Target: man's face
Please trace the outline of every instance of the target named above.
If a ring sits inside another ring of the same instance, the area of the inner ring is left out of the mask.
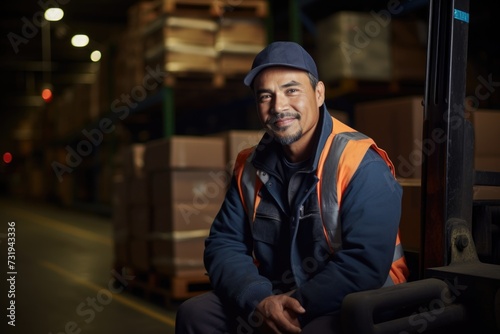
[[[264,70],[254,79],[253,88],[255,93],[259,118],[268,131],[283,145],[291,145],[295,143],[302,143],[301,148],[310,141],[319,118],[319,107],[324,103],[324,86],[322,82],[319,82],[315,90],[313,89],[307,72],[300,70],[287,67],[271,67]]]

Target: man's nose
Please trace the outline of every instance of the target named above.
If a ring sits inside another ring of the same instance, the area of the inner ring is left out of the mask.
[[[287,110],[288,108],[288,99],[283,93],[279,93],[275,95],[274,100],[273,110],[277,113],[279,113]]]

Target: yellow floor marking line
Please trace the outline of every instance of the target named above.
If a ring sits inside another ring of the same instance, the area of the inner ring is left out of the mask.
[[[75,236],[79,238],[86,239],[95,242],[110,246],[112,245],[112,239],[108,237],[80,228],[71,225],[51,218],[45,217],[41,215],[23,211],[17,209],[9,208],[9,210],[15,211],[15,215],[20,217],[31,221],[37,224],[57,230],[61,232]]]
[[[175,320],[167,316],[150,309],[150,308],[143,306],[136,302],[122,295],[114,293],[112,295],[114,300],[135,310],[141,313],[159,321],[173,327],[175,326]],[[50,270],[79,284],[97,292],[106,288],[100,286],[84,279],[50,262],[42,261],[40,264]]]

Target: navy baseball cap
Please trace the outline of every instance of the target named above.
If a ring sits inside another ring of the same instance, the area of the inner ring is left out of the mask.
[[[318,79],[318,74],[316,64],[308,52],[300,45],[294,42],[282,41],[271,43],[258,54],[257,55],[254,60],[251,69],[244,79],[244,84],[247,86],[251,86],[254,79],[263,69],[275,66],[285,66],[303,70],[312,74],[316,78]]]

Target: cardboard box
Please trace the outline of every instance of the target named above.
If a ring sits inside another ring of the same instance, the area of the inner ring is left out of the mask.
[[[500,158],[500,110],[494,110],[480,109],[472,111],[468,114],[470,120],[474,127],[475,143],[475,155],[478,157],[495,157]]]
[[[162,69],[168,72],[177,73],[214,73],[217,69],[217,60],[218,54],[213,46],[202,46],[177,43],[170,41],[166,41],[163,43],[151,48],[145,52],[145,63],[155,69],[159,64]]]
[[[244,149],[257,145],[260,141],[266,130],[230,130],[213,135],[216,137],[223,138],[225,145],[225,161],[226,169],[231,175],[233,170],[234,166],[238,153]],[[229,184],[229,178],[227,181]]]
[[[149,241],[147,240],[131,240],[129,243],[130,251],[129,249],[130,263],[134,270],[139,271],[145,272],[151,270],[151,255]]]
[[[405,19],[392,18],[390,24],[390,38],[392,62],[392,71],[393,79],[399,81],[409,81],[424,82],[426,74],[427,46],[427,42],[428,24],[421,20],[405,18]]]
[[[317,23],[317,48],[316,57],[320,79],[327,82],[342,79],[352,79],[378,81],[390,81],[392,77],[391,72],[390,32],[388,24],[382,24],[371,14],[345,11],[341,11],[322,20]]]
[[[152,220],[152,211],[151,206],[147,205],[133,205],[129,207],[129,221],[130,235],[133,239],[142,240],[146,240],[151,232]]]
[[[402,203],[400,225],[400,237],[405,251],[419,252],[421,248],[421,184],[420,179],[400,179],[399,182],[403,189]]]
[[[149,176],[144,176],[140,177],[133,177],[125,181],[128,183],[127,187],[128,189],[127,204],[136,205],[148,205],[151,201],[151,190],[150,188],[151,184],[149,181]]]
[[[111,92],[112,96],[117,97],[125,93],[129,93],[132,88],[138,85],[142,85],[145,74],[144,52],[145,52],[142,36],[138,30],[131,29],[129,30],[125,30],[121,35],[117,45],[116,58],[108,62],[112,63],[113,71],[115,74],[113,91]],[[105,76],[105,80],[109,80],[108,73],[101,75]],[[112,102],[108,100],[108,104],[105,106],[109,108],[109,103]],[[99,90],[101,92],[101,86]]]
[[[225,51],[227,47],[231,48],[231,45],[249,45],[257,48],[257,53],[265,47],[267,43],[267,33],[264,21],[259,19],[247,19],[225,18],[219,22],[219,28],[216,35],[216,49],[220,51]]]
[[[359,103],[355,106],[355,128],[373,138],[380,148],[386,150],[396,167],[397,176],[406,178],[421,177],[422,159],[422,152],[432,149],[433,143],[424,143],[422,137],[424,116],[422,103],[424,98],[415,96],[397,98]],[[469,117],[474,129],[475,143],[474,161],[476,170],[500,171],[500,131],[497,130],[500,123],[500,111],[480,109],[470,112]]]
[[[144,29],[143,34],[146,52],[159,46],[178,44],[182,44],[196,46],[214,47],[215,43],[215,38],[218,27],[217,23],[211,19],[204,19],[188,17],[170,16],[162,16],[152,22]]]
[[[422,48],[426,49],[427,44],[428,32],[428,23],[423,20],[406,18],[402,19],[393,17],[390,22],[390,41],[393,46],[408,48]]]
[[[157,8],[158,4],[154,1],[139,1],[139,2],[132,4],[129,8],[127,12],[127,24],[130,29],[134,29],[138,30],[142,29],[155,20],[158,16],[158,12]]]
[[[500,187],[488,186],[474,186],[473,189],[473,194],[474,200],[478,201],[481,200],[492,201],[496,201],[500,200]]]
[[[127,178],[137,177],[139,178],[144,176],[144,154],[146,146],[140,143],[136,143],[122,148],[119,153],[118,161],[117,163],[122,166],[123,175]]]
[[[422,149],[423,145],[422,138],[424,112],[423,114],[422,97],[416,96],[405,97],[375,101],[359,103],[355,105],[354,128],[359,131],[371,137],[376,142],[378,146],[386,151],[396,168],[396,172],[399,177],[408,178],[420,178],[422,165]]]
[[[128,228],[128,212],[127,208],[128,192],[128,187],[129,183],[125,181],[123,175],[115,175],[113,179],[113,186],[111,202],[112,208],[112,219],[113,229],[117,230],[125,228]]]
[[[224,142],[222,138],[211,137],[207,136],[183,136],[177,135],[169,138],[153,140],[147,143],[144,158],[146,172],[161,171],[174,168],[207,169],[222,169],[225,167]]]
[[[487,156],[476,155],[475,158],[474,162],[474,166],[475,170],[482,171],[500,172],[500,156],[498,155],[485,155]]]
[[[176,276],[186,276],[196,274],[203,274],[205,271],[203,259],[204,247],[204,241],[208,235],[208,230],[201,230],[197,231],[193,231],[189,234],[160,234],[154,235],[151,242],[152,254],[152,263],[156,271],[169,275]]]
[[[247,73],[251,67],[256,54],[254,51],[246,51],[245,48],[241,51],[224,51],[220,53],[218,61],[218,72],[219,72],[225,75],[236,75],[240,74],[242,75]]]
[[[392,66],[392,76],[395,81],[408,81],[425,82],[426,74],[427,51],[426,48],[414,47],[411,48],[398,46],[391,46]]]
[[[128,242],[120,241],[116,241],[118,242],[114,242],[113,246],[114,252],[114,264],[116,267],[120,267],[129,266],[130,264],[130,247]]]
[[[403,188],[402,209],[400,224],[400,237],[405,251],[417,252],[421,252],[422,215],[421,206],[422,200],[421,196],[422,194],[421,179],[398,179]],[[473,189],[473,200],[500,200],[500,187],[475,186]]]
[[[195,207],[201,208],[205,205],[212,204],[221,204],[225,196],[226,190],[226,183],[219,177],[224,174],[225,170],[205,170],[201,171],[185,170],[169,170],[152,173],[152,203],[156,206],[162,206],[174,202],[190,203]]]
[[[500,110],[493,110],[479,109],[471,112],[468,116],[474,128],[474,148],[475,152],[474,161],[474,170],[496,172],[500,172],[500,133],[499,129],[500,121]],[[484,186],[474,186],[474,200],[500,200],[500,187]]]
[[[157,205],[153,207],[153,222],[152,231],[165,233],[175,231],[204,230],[209,229],[220,208],[221,204],[211,204],[195,205],[191,202],[174,202],[167,205]]]

